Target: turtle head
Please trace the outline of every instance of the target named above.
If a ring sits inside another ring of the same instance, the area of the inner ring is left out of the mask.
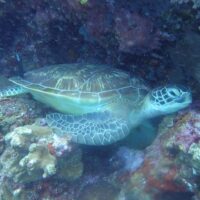
[[[155,116],[172,113],[182,109],[188,106],[192,101],[192,96],[190,90],[186,88],[177,86],[164,86],[166,87],[162,87],[152,90],[147,96],[147,97],[145,101],[145,106],[150,115],[151,116]]]
[[[186,107],[192,102],[192,97],[191,93],[189,89],[183,87],[173,86],[167,86],[163,87],[160,87],[153,90],[147,94],[147,95],[142,102],[142,104],[132,111],[129,116],[129,122],[132,127],[136,126],[142,122],[146,119],[151,118],[162,115],[173,113]]]

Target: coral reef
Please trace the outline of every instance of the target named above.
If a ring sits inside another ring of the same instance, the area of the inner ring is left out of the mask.
[[[75,148],[70,145],[70,138],[66,136],[59,139],[54,139],[54,135],[52,130],[46,126],[41,126],[36,123],[34,124],[16,128],[11,132],[5,135],[5,141],[7,145],[5,149],[0,158],[0,170],[1,176],[11,178],[14,182],[19,183],[27,183],[38,180],[54,175],[66,180],[73,180],[81,176],[83,170],[83,166],[81,160],[81,153],[80,149]]]
[[[199,198],[199,194],[198,190],[199,186],[198,178],[200,173],[199,167],[200,163],[200,159],[199,155],[200,149],[200,111],[199,106],[180,113],[176,116],[166,117],[160,125],[159,136],[155,139],[154,143],[145,150],[144,162],[132,175],[122,174],[117,177],[117,180],[123,188],[123,193],[127,198],[146,199],[152,200],[157,199],[165,199],[161,198],[166,192],[171,194],[171,199],[175,195],[179,195],[180,198],[184,193],[186,196],[181,198],[191,199],[192,196],[197,199]]]
[[[109,200],[118,200],[119,196],[119,189],[110,184],[105,181],[97,181],[96,183],[90,184],[89,184],[81,190],[79,195],[78,198],[78,199],[87,200]]]
[[[12,130],[13,128],[27,124],[33,123],[37,117],[42,116],[42,109],[36,101],[31,100],[24,96],[25,97],[19,98],[14,98],[4,99],[0,100],[0,132],[4,134]]]
[[[99,178],[94,181],[87,184],[82,187],[84,179],[77,181],[72,184],[68,182],[63,182],[62,180],[50,179],[38,181],[34,184],[25,185],[13,183],[10,179],[5,179],[1,182],[0,193],[0,199],[3,200],[33,200],[45,199],[54,200],[78,200],[82,199],[87,200],[109,200],[107,199],[114,200],[120,200],[120,189],[115,186],[102,178]]]
[[[34,143],[30,145],[28,155],[27,155],[20,160],[19,165],[23,168],[27,168],[28,173],[31,174],[31,172],[36,171],[38,171],[38,169],[42,169],[43,171],[42,177],[45,178],[49,176],[54,175],[56,172],[56,161],[55,157],[50,154],[48,148],[45,148],[45,146],[38,144]]]
[[[116,154],[112,159],[111,157],[110,161],[114,167],[115,165],[117,169],[118,167],[119,169],[117,173],[124,173],[129,172],[133,173],[135,171],[143,164],[144,158],[144,153],[141,151],[128,148],[129,147],[122,146],[117,150]]]
[[[129,64],[137,67],[136,71],[142,68],[140,64],[144,61],[143,57],[145,53],[154,58],[152,62],[146,62],[143,68],[149,68],[151,72],[143,72],[143,75],[150,74],[154,79],[159,77],[164,73],[161,73],[166,66],[160,66],[163,59],[161,55],[163,51],[159,51],[159,55],[152,54],[156,50],[160,49],[162,43],[164,42],[163,35],[168,35],[163,28],[163,23],[159,20],[164,13],[169,11],[169,1],[164,2],[159,0],[154,0],[151,4],[146,1],[122,2],[123,1],[110,1],[104,0],[100,2],[93,0],[88,1],[70,0],[65,1],[57,0],[43,1],[39,0],[35,1],[31,0],[29,2],[17,1],[6,1],[1,8],[0,23],[0,33],[4,39],[0,39],[0,43],[2,56],[0,60],[1,70],[5,76],[9,76],[22,74],[22,68],[27,71],[33,68],[41,67],[48,64],[83,61],[99,63],[105,62],[111,64],[121,65],[126,68]],[[157,77],[152,73],[153,68],[150,63],[156,63],[156,68],[162,67],[157,71],[160,71]],[[130,55],[138,54],[138,58],[132,57],[125,58]],[[7,26],[6,31],[2,28],[5,22]]]

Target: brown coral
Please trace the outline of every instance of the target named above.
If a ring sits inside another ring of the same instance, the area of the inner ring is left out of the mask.
[[[52,129],[46,126],[41,126],[36,123],[34,124],[16,128],[5,136],[5,141],[7,145],[3,153],[0,158],[0,174],[4,177],[8,177],[18,183],[24,183],[39,180],[56,174],[63,179],[70,181],[76,179],[82,175],[83,169],[83,165],[81,159],[82,155],[81,150],[75,147],[72,150],[69,137],[61,136],[61,138],[55,137]],[[51,144],[54,149],[54,154],[49,149],[49,144]]]
[[[128,10],[122,9],[116,11],[115,18],[115,28],[116,34],[119,44],[119,50],[125,52],[132,53],[145,52],[150,50],[159,48],[160,44],[159,39],[159,31],[155,29],[154,25],[153,24],[150,20],[143,16],[137,13],[136,12],[132,13]]]

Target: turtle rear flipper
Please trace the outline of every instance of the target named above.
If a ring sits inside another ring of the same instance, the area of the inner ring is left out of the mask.
[[[1,89],[0,90],[0,99],[12,96],[14,96],[26,93],[28,92],[23,88],[19,86],[8,86],[8,87]]]
[[[68,115],[56,113],[48,114],[46,119],[49,126],[57,130],[57,134],[69,134],[71,137],[73,142],[90,145],[105,145],[110,144],[119,140],[125,137],[129,133],[129,129],[125,120],[114,117],[108,112],[104,112],[98,113],[92,113],[84,114],[79,116],[75,115]]]

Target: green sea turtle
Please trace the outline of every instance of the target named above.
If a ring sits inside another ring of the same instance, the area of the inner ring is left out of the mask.
[[[9,80],[16,85],[0,91],[0,97],[6,97],[28,92],[32,94],[35,99],[48,105],[61,113],[56,113],[48,114],[46,118],[48,125],[57,130],[56,132],[62,134],[70,134],[73,141],[78,143],[92,145],[104,145],[113,143],[123,138],[128,135],[131,129],[139,125],[143,124],[144,120],[165,114],[172,113],[184,108],[190,104],[192,100],[190,91],[176,86],[167,86],[158,88],[151,90],[140,79],[133,77],[127,72],[114,68],[108,66],[100,65],[99,66],[86,64],[62,64],[45,67],[29,72],[25,73],[23,78],[19,77],[14,77]]]

